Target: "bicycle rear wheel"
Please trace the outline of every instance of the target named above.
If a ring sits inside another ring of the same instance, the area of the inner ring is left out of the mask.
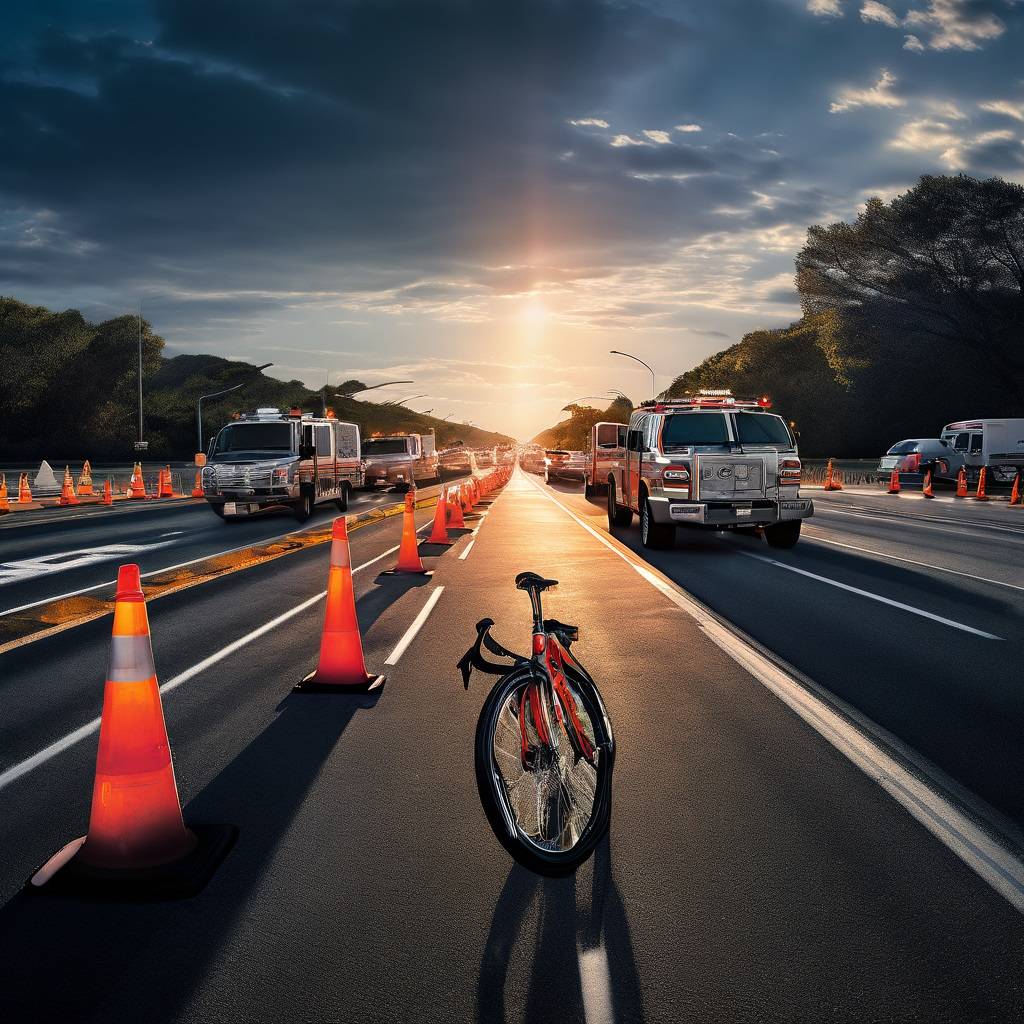
[[[481,711],[476,733],[476,776],[482,804],[497,838],[520,863],[543,874],[562,874],[572,871],[590,854],[608,829],[611,807],[611,783],[614,751],[611,729],[595,686],[587,679],[574,673],[565,682],[579,721],[596,753],[594,763],[578,755],[564,724],[552,720],[550,748],[541,745],[528,691],[537,681],[530,669],[522,669],[501,678],[491,691]],[[521,721],[534,756],[523,764]]]

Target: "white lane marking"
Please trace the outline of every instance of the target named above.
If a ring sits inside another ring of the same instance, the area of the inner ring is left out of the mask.
[[[303,527],[271,537],[256,540],[222,551],[205,554],[187,561],[141,573],[143,579],[190,566],[212,558],[216,558],[249,548],[271,543],[300,533],[311,528]],[[45,597],[28,603],[6,609],[0,610],[0,616],[12,614],[50,603],[82,595],[105,587],[114,586],[117,580],[110,580],[59,595]],[[418,528],[418,533],[431,524],[429,522]],[[389,550],[395,551],[397,547]]]
[[[898,561],[963,577],[985,583],[1005,587],[1019,591],[1024,591],[1024,586],[984,577],[943,566],[891,554],[873,549],[866,548],[833,540],[813,533],[808,539],[812,541],[875,555],[887,561]]]
[[[396,665],[408,647],[412,642],[426,621],[439,599],[444,590],[444,586],[438,586],[430,596],[424,606],[391,653],[385,660],[386,665]]]
[[[172,531],[161,534],[160,537],[169,537],[182,535],[186,532],[182,530],[178,530],[176,531]]]
[[[743,556],[790,571],[808,578],[910,613],[938,622],[951,627],[986,639],[999,640],[1003,638],[965,624],[883,596],[797,567],[768,557],[745,551],[739,551]]]
[[[891,524],[906,524],[914,526],[923,526],[942,533],[958,533],[964,528],[997,531],[1014,535],[1019,538],[1024,537],[1024,531],[1018,528],[988,523],[972,522],[968,520],[927,515],[915,516],[882,510],[874,513],[867,509],[863,511],[843,509],[821,505],[815,505],[815,514],[822,512],[829,514],[837,514]],[[954,531],[933,524],[940,523],[956,526],[961,529]]]
[[[460,560],[464,560],[467,558],[475,543],[475,538],[472,538],[469,542],[464,550],[458,556]]]
[[[122,557],[142,554],[173,545],[173,540],[155,543],[141,544],[110,544],[57,552],[32,558],[0,563],[0,586],[18,582],[25,582],[56,573],[81,568]]]
[[[577,948],[578,966],[586,1024],[614,1024],[614,1013],[609,965],[606,948],[603,945],[589,949]]]
[[[1020,912],[1024,914],[1024,864],[978,826],[951,802],[932,788],[821,699],[808,691],[800,682],[731,631],[672,582],[662,579],[632,558],[630,551],[597,531],[559,501],[534,484],[538,490],[693,619],[711,640],[788,706],[813,729],[881,787],[956,856]]]
[[[324,590],[219,650],[161,685],[160,693],[168,693],[220,661],[304,611],[325,597],[328,591]],[[99,730],[101,719],[98,717],[67,734],[32,756],[0,773],[0,790]],[[354,568],[353,574],[374,564],[398,550],[396,545],[372,559]]]

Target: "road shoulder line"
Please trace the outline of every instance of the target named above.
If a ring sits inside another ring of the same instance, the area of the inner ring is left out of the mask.
[[[817,733],[885,791],[957,857],[1020,912],[1024,914],[1024,862],[926,780],[915,775],[899,758],[884,749],[875,739],[829,705],[827,701],[804,685],[795,674],[765,655],[743,637],[740,631],[703,607],[679,585],[640,561],[613,537],[603,535],[555,497],[527,478],[535,489],[634,569],[637,573],[694,620],[710,640],[790,708]]]

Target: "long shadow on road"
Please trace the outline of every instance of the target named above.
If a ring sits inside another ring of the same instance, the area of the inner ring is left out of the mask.
[[[590,1020],[643,1021],[643,1003],[627,917],[612,874],[610,838],[606,836],[592,858],[592,883],[589,905],[581,910],[577,904],[578,881],[585,877],[586,866],[567,878],[543,878],[517,864],[511,870],[496,904],[480,968],[477,995],[477,1019],[484,1024],[506,1024],[518,1019],[533,1024]],[[513,989],[526,994],[521,1012],[506,1005],[506,990],[513,979]],[[524,935],[524,926],[536,906],[534,935]],[[527,978],[511,978],[518,963],[526,963]]]
[[[284,700],[275,719],[185,807],[186,822],[229,822],[240,826],[239,841],[202,893],[191,901],[151,904],[98,903],[23,891],[0,912],[0,955],[6,979],[0,990],[0,1020],[39,1020],[170,1021],[178,1018],[193,992],[220,957],[218,951],[250,908],[254,890],[267,878],[269,864],[326,759],[357,712],[373,705],[373,697],[292,695]],[[343,816],[345,804],[340,793],[336,810]]]

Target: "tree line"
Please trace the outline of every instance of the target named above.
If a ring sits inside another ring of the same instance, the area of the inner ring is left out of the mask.
[[[12,297],[0,297],[0,460],[78,461],[82,459],[128,461],[136,456],[132,445],[139,435],[137,414],[139,316],[125,315],[93,325],[74,309],[59,312],[25,304]],[[196,410],[198,397],[243,384],[237,392],[203,404],[203,427],[206,440],[237,412],[265,405],[321,413],[324,397],[297,380],[283,381],[260,373],[255,365],[210,355],[163,356],[164,341],[144,319],[141,326],[144,399],[144,437],[150,444],[145,458],[174,460],[191,458],[197,446]],[[505,435],[443,421],[394,405],[328,397],[339,419],[358,423],[364,435],[377,431],[425,432],[434,429],[440,446],[460,440],[477,447],[510,441]],[[360,381],[347,381],[342,390],[356,391]]]

